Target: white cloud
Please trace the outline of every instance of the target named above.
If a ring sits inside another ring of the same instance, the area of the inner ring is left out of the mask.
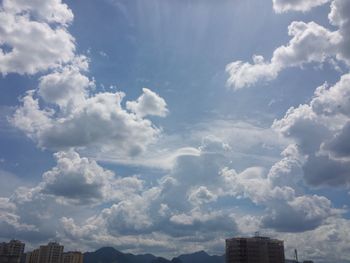
[[[79,154],[73,151],[66,152],[59,152],[54,154],[56,159],[57,165],[43,174],[43,181],[40,185],[41,191],[46,194],[54,195],[58,197],[62,197],[64,201],[80,204],[100,203],[107,200],[117,200],[142,189],[142,185],[141,181],[135,178],[117,178],[113,172],[104,169],[94,161],[84,157],[80,157]]]
[[[300,232],[314,229],[323,224],[327,218],[340,214],[340,211],[332,207],[330,200],[322,196],[312,195],[304,195],[296,192],[291,186],[285,185],[282,186],[274,185],[274,180],[270,176],[276,174],[276,171],[270,172],[267,176],[258,168],[250,168],[238,174],[235,170],[223,169],[221,174],[223,181],[221,195],[225,195],[242,196],[249,199],[257,205],[263,205],[266,209],[266,214],[262,217],[261,226],[266,228],[270,228],[284,232]]]
[[[49,106],[41,108],[38,99],[34,97],[34,92],[29,92],[23,99],[23,106],[18,107],[12,119],[13,124],[24,132],[37,143],[40,147],[54,149],[66,149],[73,147],[99,152],[113,152],[123,156],[134,156],[145,150],[146,146],[155,141],[160,132],[149,120],[138,117],[122,108],[121,102],[124,96],[123,92],[107,92],[94,94],[84,98],[84,90],[87,86],[80,86],[80,90],[72,91],[72,94],[66,94],[67,98],[71,97],[78,100],[72,109],[68,111],[59,109]],[[82,83],[88,85],[88,80],[79,74],[73,73],[73,78],[77,78]],[[45,76],[49,78],[63,77],[59,84],[66,84],[65,75],[60,74]],[[62,102],[56,97],[57,104]],[[58,81],[50,84],[56,85]]]
[[[236,61],[231,63],[226,66],[226,71],[230,75],[228,81],[227,79],[227,84],[237,89],[250,86],[261,80],[267,81],[276,78],[280,69],[279,65],[274,65],[270,63],[266,63],[263,57],[254,55],[253,57],[254,65],[247,62],[240,61]]]
[[[262,224],[266,227],[270,227],[281,232],[303,232],[309,230],[315,229],[325,223],[327,219],[340,213],[340,211],[333,209],[330,200],[322,196],[313,195],[311,196],[303,196],[295,197],[293,200],[289,201],[281,206],[272,207],[268,209],[268,213],[262,218]]]
[[[286,256],[291,255],[296,247],[298,250],[299,258],[314,260],[316,262],[348,262],[349,256],[349,235],[347,235],[350,226],[350,222],[349,220],[337,217],[331,217],[321,226],[314,230],[301,233],[293,233],[279,234],[278,236],[285,241]]]
[[[29,233],[37,230],[34,225],[23,223],[20,222],[20,218],[17,214],[17,208],[15,204],[8,198],[2,198],[1,196],[0,201],[0,235],[3,236],[8,235],[8,234],[12,233],[24,232]]]
[[[7,198],[0,198],[0,214],[1,236],[9,238],[14,235],[24,240],[29,240],[32,244],[39,241],[55,238],[62,230],[59,223],[62,217],[72,216],[78,218],[83,215],[83,217],[89,217],[96,212],[99,214],[102,212],[108,214],[107,210],[101,211],[101,207],[95,206],[110,202],[114,202],[122,207],[124,203],[136,204],[135,199],[138,195],[141,201],[147,203],[147,193],[141,198],[139,194],[143,192],[144,182],[135,176],[125,177],[117,177],[112,171],[104,169],[94,161],[80,156],[74,151],[60,152],[55,154],[57,165],[43,174],[42,181],[32,188],[24,187],[19,187],[11,197]]]
[[[25,12],[32,13],[39,19],[50,23],[55,22],[61,24],[66,24],[72,22],[73,18],[73,14],[66,4],[65,4],[60,0],[48,0],[44,1],[36,0],[3,0],[3,9],[7,11],[12,13],[17,14]]]
[[[342,40],[340,44],[340,53],[339,57],[342,59],[346,60],[349,65],[350,55],[350,44],[349,46],[350,40],[350,2],[346,0],[334,0],[331,4],[331,11],[328,16],[331,24],[332,24],[339,27],[339,32],[341,36]]]
[[[84,103],[89,94],[89,90],[94,87],[94,82],[84,75],[80,73],[78,68],[74,67],[66,67],[61,70],[51,73],[40,78],[38,89],[38,93],[42,99],[49,103],[53,103],[59,105],[62,110],[67,111],[71,111],[75,109],[80,105]]]
[[[114,235],[137,234],[149,232],[154,222],[152,217],[150,213],[150,206],[153,200],[156,196],[147,197],[147,191],[145,196],[135,196],[124,200],[102,211],[102,217],[106,220],[107,228],[110,234]]]
[[[281,13],[289,11],[300,11],[305,12],[310,10],[315,7],[323,5],[331,0],[273,0],[273,7],[276,13]]]
[[[216,195],[207,189],[207,187],[203,186],[201,186],[197,188],[192,190],[189,195],[188,200],[192,203],[198,205],[200,205],[204,203],[209,203],[213,201],[216,201],[217,197]]]
[[[164,117],[167,115],[168,111],[166,103],[164,99],[154,92],[146,88],[142,88],[143,94],[135,101],[127,101],[126,104],[126,108],[142,118],[143,117],[149,115],[159,116]]]
[[[303,173],[302,169],[302,165],[305,160],[298,150],[298,146],[294,144],[289,144],[286,148],[281,154],[283,158],[272,166],[269,171],[268,176],[269,179],[273,185],[282,187],[283,186],[290,186],[294,189],[298,189],[302,180]]]
[[[14,126],[26,132],[29,137],[34,138],[37,133],[44,129],[48,129],[51,125],[51,117],[53,112],[49,110],[41,110],[39,104],[39,100],[33,97],[35,91],[31,90],[26,93],[26,95],[21,99],[22,105],[20,108],[16,110],[11,120]]]
[[[186,227],[191,227],[193,232],[200,231],[212,232],[219,231],[229,231],[233,232],[236,231],[236,225],[235,221],[234,214],[227,213],[227,211],[222,211],[218,210],[214,212],[207,212],[205,213],[199,209],[195,208],[187,213],[181,213],[173,215],[170,219],[170,222],[179,227],[179,231],[184,230],[186,230]]]
[[[332,116],[339,114],[350,116],[350,106],[348,102],[350,95],[350,91],[349,87],[350,83],[350,74],[344,74],[340,79],[333,87],[329,87],[327,83],[317,88],[315,92],[315,95],[310,104],[312,109],[315,113],[319,115]]]
[[[132,196],[142,192],[144,185],[143,181],[134,176],[126,177],[119,177],[113,172],[102,167],[95,161],[85,157],[81,157],[77,152],[70,150],[66,152],[58,152],[54,154],[57,163],[56,166],[43,174],[43,179],[38,185],[36,189],[40,194],[55,196],[58,202],[76,204],[90,204],[94,205],[112,201],[117,202],[128,199]]]
[[[75,45],[75,40],[67,31],[66,24],[73,19],[73,15],[66,5],[54,0],[46,1],[43,5],[42,1],[4,1],[0,13],[0,72],[4,75],[9,73],[32,74],[49,69],[55,68],[74,59]],[[44,21],[30,19],[36,15]],[[49,25],[49,22],[60,23],[56,26]]]
[[[346,0],[333,0],[331,4],[331,11],[328,16],[331,24],[337,27],[337,30],[332,31],[312,21],[307,23],[299,21],[295,21],[290,24],[288,28],[288,33],[292,38],[287,45],[280,46],[274,51],[270,61],[265,61],[263,57],[255,55],[253,57],[253,63],[239,61],[235,61],[227,65],[226,70],[229,74],[229,78],[226,83],[236,89],[252,86],[261,81],[264,82],[275,79],[282,70],[289,67],[299,67],[311,62],[320,63],[328,62],[338,70],[335,60],[343,62],[347,65],[350,65],[350,36],[350,21],[349,17],[350,9],[350,3]],[[328,2],[326,1],[290,1],[285,0],[281,1],[275,0],[274,5],[275,11],[282,12],[289,10],[298,10],[305,11],[314,6]]]
[[[52,199],[44,200],[40,194],[38,188],[31,188],[19,187],[10,198],[1,199],[7,203],[7,208],[0,208],[0,226],[1,231],[0,235],[5,238],[11,238],[13,235],[22,240],[30,240],[30,242],[34,243],[40,240],[45,240],[53,236],[55,230],[51,227],[49,229],[46,221],[48,217],[54,217],[55,215],[52,210],[54,203]]]
[[[214,178],[219,179],[220,162],[216,162],[223,156],[219,153],[219,158],[215,157],[215,153],[201,152],[198,156],[188,155],[182,155],[178,157],[177,164],[175,168],[167,175],[161,178],[158,182],[138,193],[132,193],[100,212],[81,223],[81,226],[77,226],[71,219],[65,221],[66,227],[72,228],[79,232],[85,239],[87,234],[90,239],[97,241],[107,237],[110,240],[117,237],[123,239],[127,236],[136,236],[152,235],[155,233],[160,233],[168,237],[173,236],[173,243],[177,243],[177,239],[192,239],[185,242],[192,242],[196,239],[203,239],[203,245],[211,240],[219,233],[236,230],[234,216],[231,210],[213,211],[208,211],[198,208],[197,205],[207,203],[208,201],[215,202],[216,196],[212,189],[217,186],[209,182],[216,182]],[[88,225],[98,225],[98,232]]]
[[[226,152],[231,150],[231,146],[227,143],[223,142],[220,138],[218,138],[213,135],[207,135],[209,136],[205,136],[202,140],[200,148],[199,146],[200,151],[205,152],[211,152],[215,153]]]
[[[293,139],[298,145],[296,153],[303,157],[304,161],[301,162],[306,182],[315,185],[335,185],[348,187],[350,183],[348,177],[349,171],[350,149],[347,142],[349,137],[349,132],[348,125],[350,116],[349,103],[350,97],[349,88],[350,78],[349,74],[344,74],[336,84],[332,86],[324,85],[316,89],[314,96],[309,104],[300,105],[299,107],[289,109],[283,118],[274,122],[273,127],[285,136]]]
[[[233,62],[227,65],[226,70],[230,76],[227,83],[234,88],[238,89],[251,86],[260,81],[269,81],[276,78],[281,70],[287,67],[297,67],[307,63],[316,62],[320,63],[325,62],[327,58],[334,56],[339,56],[338,51],[341,40],[341,36],[338,31],[333,32],[313,22],[306,23],[293,21],[288,28],[288,33],[292,38],[287,45],[277,48],[272,55],[271,61],[266,62],[262,56],[253,56],[253,64],[248,62],[238,61]]]

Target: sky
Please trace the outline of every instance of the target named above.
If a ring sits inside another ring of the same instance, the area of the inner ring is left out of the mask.
[[[344,0],[86,0],[1,0],[0,8],[0,240],[19,239],[26,243],[26,251],[53,240],[63,243],[66,250],[92,251],[103,246],[112,246],[122,251],[134,253],[151,253],[167,257],[204,250],[211,254],[224,254],[225,239],[236,236],[252,236],[257,230],[262,235],[285,240],[285,256],[292,259],[295,248],[302,260],[311,259],[317,262],[350,262],[350,213],[349,209],[350,161],[350,1]]]

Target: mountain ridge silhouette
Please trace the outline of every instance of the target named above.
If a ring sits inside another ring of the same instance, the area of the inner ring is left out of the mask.
[[[204,251],[199,251],[192,253],[186,254],[182,254],[170,260],[162,257],[158,257],[149,253],[145,254],[136,255],[129,253],[124,253],[112,247],[103,247],[93,252],[84,252],[84,263],[225,263],[225,256],[210,255]]]

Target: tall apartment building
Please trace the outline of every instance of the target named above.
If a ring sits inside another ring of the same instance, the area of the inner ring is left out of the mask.
[[[67,252],[63,254],[63,259],[62,263],[83,263],[83,254],[80,252],[75,251],[73,252]]]
[[[64,247],[58,243],[56,242],[49,242],[48,245],[44,245],[40,246],[39,251],[39,262],[37,263],[61,263],[63,254],[63,251]]]
[[[241,237],[226,239],[226,263],[285,263],[284,252],[284,242],[279,240],[266,237],[257,236],[248,238]]]
[[[37,263],[39,260],[39,249],[36,249],[31,252],[27,252],[26,255],[25,263]]]
[[[0,263],[20,263],[22,255],[23,255],[25,244],[18,240],[11,240],[10,242],[6,243],[7,242],[0,243]]]
[[[27,253],[26,262],[27,263],[62,263],[63,257],[63,251],[64,247],[58,243],[56,242],[49,242],[48,245],[43,245],[39,247],[41,248],[36,249],[31,252]]]

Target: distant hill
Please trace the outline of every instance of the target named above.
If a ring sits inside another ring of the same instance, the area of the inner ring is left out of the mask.
[[[123,253],[111,247],[104,247],[99,249],[94,252],[88,252],[84,253],[84,263],[153,263],[153,261],[157,259],[157,257],[153,255],[149,254],[140,255],[136,255],[125,253]]]
[[[224,263],[225,261],[224,256],[211,256],[206,253],[207,252],[201,251],[190,254],[181,255],[170,260],[161,257],[157,257],[151,254],[137,255],[130,254],[121,252],[111,247],[104,247],[99,249],[94,252],[88,252],[84,253],[84,263]]]
[[[225,256],[215,256],[217,255],[212,256],[208,255],[205,251],[200,251],[191,254],[187,254],[181,255],[178,257],[177,258],[183,263],[225,263]]]

